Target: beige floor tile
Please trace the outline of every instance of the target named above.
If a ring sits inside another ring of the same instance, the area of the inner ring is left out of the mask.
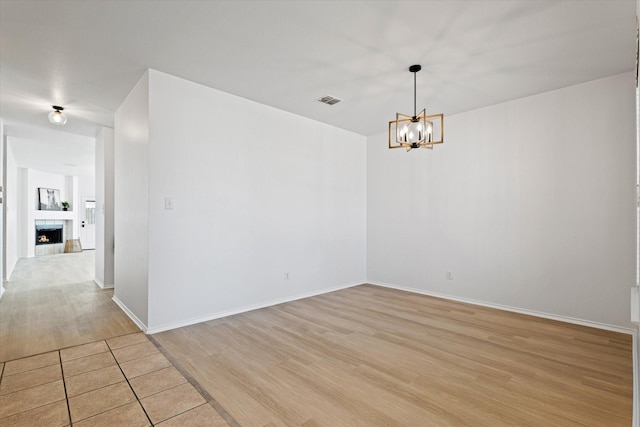
[[[222,417],[207,403],[199,406],[156,425],[159,427],[228,427],[228,425]]]
[[[175,367],[171,366],[166,368],[137,377],[130,380],[131,385],[138,398],[141,399],[187,382],[183,375],[179,373]]]
[[[139,427],[145,427],[151,425],[139,402],[131,402],[131,403],[121,406],[95,416],[85,419],[74,424],[74,427],[111,427],[116,426]]]
[[[109,351],[109,349],[105,341],[100,341],[73,347],[68,348],[60,350],[60,354],[62,362],[88,356]]]
[[[47,353],[6,362],[3,376],[12,375],[30,370],[52,365],[60,363],[59,355],[57,351]]]
[[[4,369],[4,363],[0,363],[0,376],[2,376]]]
[[[113,354],[116,359],[120,364],[143,357],[151,355],[159,352],[159,351],[152,342],[146,341],[148,342],[133,345],[113,350]]]
[[[156,394],[141,400],[142,405],[153,423],[155,424],[182,413],[205,403],[205,400],[190,383],[186,383],[171,389]]]
[[[78,421],[97,415],[128,403],[137,401],[127,382],[121,382],[70,398],[68,402],[72,421],[74,424]]]
[[[53,382],[8,394],[0,396],[0,419],[23,412],[58,401],[65,399],[65,394],[63,380]]]
[[[55,365],[48,366],[41,368],[35,369],[4,377],[0,383],[0,395],[12,393],[21,390],[44,384],[58,380],[62,380],[62,375],[59,363]]]
[[[115,360],[110,352],[106,352],[80,358],[65,362],[63,362],[63,374],[65,379],[91,371],[110,366],[117,365]]]
[[[172,364],[160,353],[159,353],[148,356],[121,364],[120,366],[126,377],[130,379],[170,366]]]
[[[108,346],[113,350],[124,347],[136,344],[147,342],[149,340],[143,332],[138,333],[130,334],[122,336],[109,339],[107,341]]]
[[[19,413],[9,417],[0,419],[0,427],[32,427],[36,426],[57,427],[68,426],[70,423],[66,401],[59,401],[24,412]]]
[[[71,397],[91,391],[126,380],[118,366],[114,365],[71,377],[66,379],[66,386],[67,396]]]

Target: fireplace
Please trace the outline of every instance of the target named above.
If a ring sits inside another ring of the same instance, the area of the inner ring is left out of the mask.
[[[37,224],[35,227],[35,245],[42,245],[63,243],[63,224]]]

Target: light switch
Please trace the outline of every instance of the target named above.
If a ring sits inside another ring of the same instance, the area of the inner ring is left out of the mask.
[[[173,202],[172,198],[168,197],[165,197],[165,210],[173,210]]]

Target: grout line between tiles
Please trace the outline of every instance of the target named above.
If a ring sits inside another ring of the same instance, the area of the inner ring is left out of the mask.
[[[56,351],[60,351],[58,350],[50,350],[46,351],[34,354],[31,354],[14,359],[10,359],[2,361],[0,361],[0,363],[6,363],[20,360],[32,357],[39,356],[44,354],[49,353]]]
[[[62,363],[60,351],[58,351],[58,355],[60,366],[63,385],[65,396],[65,400],[67,409],[67,413],[69,418],[69,425],[72,425],[71,413],[70,412],[69,397],[67,392],[66,383],[66,379],[64,373],[64,368]]]
[[[48,403],[40,404],[36,406],[29,409],[22,410],[22,411],[0,417],[0,420],[15,416],[22,413],[27,412],[50,405],[57,402],[64,400],[67,402],[67,408],[69,412],[68,399],[66,393],[66,387],[65,389],[65,397],[62,399],[53,401]],[[22,389],[9,393],[2,395],[2,397],[9,396],[13,394],[18,393],[37,387],[39,387],[53,383],[58,381],[62,381],[63,385],[63,389],[65,387],[64,378],[60,379],[51,381],[41,384],[40,384]],[[29,372],[33,370],[23,371],[24,372]],[[53,366],[55,365],[47,365],[47,367]]]
[[[56,365],[56,363],[55,363],[47,365],[41,366],[35,368],[29,369],[15,373],[3,375],[3,377],[8,377],[22,374],[36,370]],[[11,362],[13,361],[7,361],[9,362],[4,362],[6,368],[6,363]],[[50,352],[46,352],[48,353],[52,353],[51,350]],[[15,360],[19,360],[21,359],[17,359]],[[30,357],[32,356],[27,356]]]
[[[166,389],[161,390],[148,395],[142,398],[138,398],[140,401],[156,395],[166,391],[171,390],[173,389],[189,383],[188,380],[187,382],[172,386]],[[157,372],[158,371],[154,371],[150,373]],[[136,377],[136,378],[140,378],[141,377]],[[134,389],[134,393],[135,395],[135,391]],[[135,378],[131,378],[134,379],[136,379]],[[161,368],[164,369],[166,368]],[[136,396],[137,398],[137,393]]]
[[[76,421],[76,423],[78,422],[85,421],[111,411],[121,408],[135,402],[128,402],[121,405],[116,406],[107,410],[94,414],[88,417],[83,418]],[[154,426],[149,419],[150,424],[152,427]],[[139,402],[139,399],[135,401]],[[71,423],[72,426],[75,423]],[[146,416],[146,411],[145,414]],[[67,427],[69,426],[64,426]]]
[[[109,366],[102,366],[104,367],[93,368],[75,375],[69,375],[68,379],[69,378],[72,378],[92,372],[102,369]],[[91,355],[82,357],[81,358],[94,356],[100,354],[109,353],[107,352],[100,352],[102,353],[98,353]],[[82,359],[80,358],[69,361],[65,361],[65,363],[72,362],[75,360]],[[115,357],[114,360],[115,362]],[[117,360],[116,363],[117,365]]]
[[[174,415],[166,419],[159,422],[158,424],[163,423],[179,416],[188,412],[196,409],[202,406],[207,405],[212,406],[205,398],[205,402],[201,404],[182,412]]]
[[[137,402],[143,411],[148,420],[150,425],[154,427],[154,425],[149,415],[146,410],[142,404],[140,399],[132,386],[127,376],[122,369],[120,364],[115,357],[113,351],[105,339],[105,342],[115,360],[118,367],[126,381],[134,396]],[[120,347],[123,348],[125,347]]]
[[[223,406],[208,393],[195,379],[187,370],[183,368],[163,346],[151,335],[147,335],[147,337],[169,361],[204,398],[207,402],[227,423],[231,427],[241,427],[239,423],[225,410]]]

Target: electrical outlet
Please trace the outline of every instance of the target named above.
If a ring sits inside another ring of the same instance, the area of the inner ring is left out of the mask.
[[[446,274],[446,279],[449,280],[453,280],[453,276],[451,271],[447,271]]]

